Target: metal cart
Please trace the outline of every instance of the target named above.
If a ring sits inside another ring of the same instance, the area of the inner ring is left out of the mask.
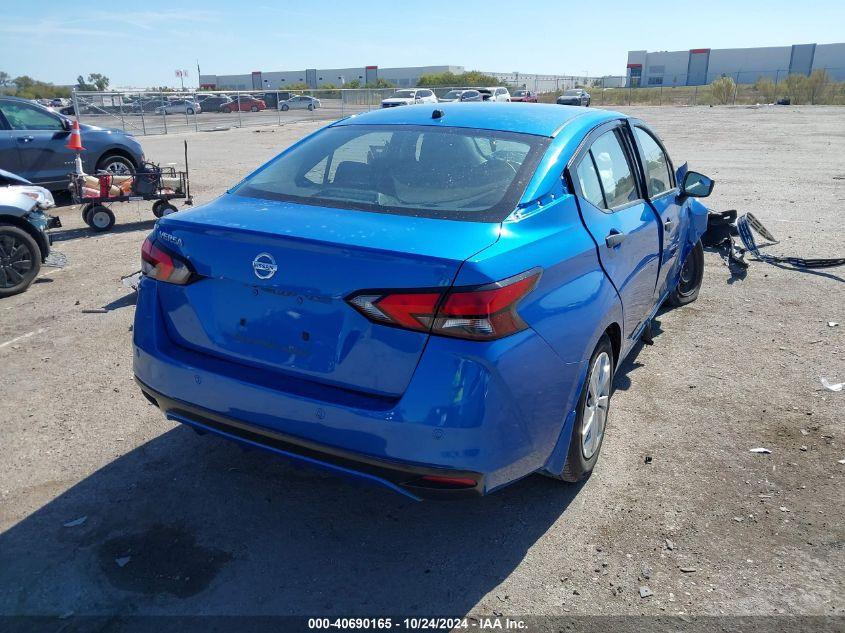
[[[119,175],[101,173],[91,176],[73,173],[69,175],[69,187],[74,204],[84,205],[82,211],[82,218],[91,228],[98,232],[109,231],[115,224],[115,216],[109,205],[115,203],[148,200],[154,200],[152,211],[156,218],[178,211],[172,200],[183,199],[185,205],[192,205],[188,167],[187,140],[184,145],[185,163],[185,171],[179,171],[172,167],[161,167],[152,163],[145,163],[138,169]],[[89,186],[96,180],[97,188]]]

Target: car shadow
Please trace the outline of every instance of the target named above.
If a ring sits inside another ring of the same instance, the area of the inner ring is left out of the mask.
[[[415,502],[382,489],[365,487],[325,474],[297,468],[263,451],[247,451],[212,435],[200,437],[186,427],[175,427],[112,461],[0,534],[0,615],[15,614],[221,614],[283,615],[430,614],[465,615],[517,567],[535,542],[552,527],[581,488],[535,475],[482,499]]]
[[[71,229],[57,230],[51,231],[51,235],[54,242],[58,242],[85,237],[93,237],[110,233],[122,233],[143,230],[152,230],[156,220],[143,220],[132,222],[121,223],[117,222],[109,232],[99,232],[87,227]]]
[[[625,391],[630,388],[631,384],[630,374],[637,369],[646,366],[638,360],[638,356],[643,347],[646,343],[640,338],[631,350],[625,359],[616,369],[614,376],[614,384],[613,386],[615,391]],[[661,307],[656,316],[652,318],[651,329],[652,341],[656,340],[664,331],[659,320],[659,316],[672,308],[665,307]]]

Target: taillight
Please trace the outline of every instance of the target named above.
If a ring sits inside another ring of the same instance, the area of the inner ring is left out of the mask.
[[[516,304],[534,288],[540,276],[540,270],[532,270],[498,282],[476,287],[460,287],[443,290],[431,290],[362,291],[349,296],[346,300],[371,321],[412,330],[429,332],[433,334],[475,340],[493,340],[524,330],[527,326],[516,311]]]
[[[182,285],[189,283],[193,277],[193,272],[187,263],[177,256],[171,254],[159,248],[149,236],[143,243],[141,256],[142,262],[142,271],[145,276],[164,282]]]

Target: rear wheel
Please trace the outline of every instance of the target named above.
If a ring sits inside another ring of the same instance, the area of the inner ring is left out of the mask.
[[[696,300],[703,282],[704,266],[704,259],[703,246],[700,239],[688,254],[682,266],[679,280],[677,285],[668,298],[668,302],[675,307],[686,305]]]
[[[108,208],[102,205],[94,205],[89,212],[90,225],[95,231],[100,232],[108,231],[115,225],[115,217],[112,211]]]
[[[0,225],[0,298],[6,297],[23,292],[31,285],[40,270],[41,260],[41,251],[35,240],[24,230],[16,226],[8,225]]]
[[[309,104],[308,106],[308,110],[312,111],[316,108],[314,108],[314,104]]]
[[[607,335],[602,335],[591,357],[585,383],[577,407],[577,412],[570,442],[568,456],[562,472],[557,478],[569,482],[576,482],[590,475],[598,459],[607,424],[614,372],[614,357],[611,343]]]
[[[250,111],[253,112],[258,112],[259,110],[258,106],[251,106]]]
[[[283,111],[287,111],[290,109],[288,104],[283,104],[280,109]]]
[[[193,115],[194,113],[194,109],[192,108],[187,108],[186,113],[189,115]]]

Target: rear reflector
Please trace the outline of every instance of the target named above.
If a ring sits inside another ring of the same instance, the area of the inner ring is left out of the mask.
[[[159,248],[156,242],[147,237],[142,246],[142,273],[146,276],[161,281],[181,285],[187,284],[195,278],[188,263],[179,257],[171,254]]]
[[[527,327],[516,311],[516,304],[535,287],[541,272],[535,269],[500,281],[476,287],[460,287],[443,290],[416,290],[362,291],[347,297],[348,302],[371,321],[411,330],[429,332],[433,334],[475,340],[491,340],[501,338],[522,330]]]
[[[472,488],[476,486],[477,482],[472,478],[440,476],[434,475],[426,475],[415,481],[413,485],[435,488],[451,489]]]

